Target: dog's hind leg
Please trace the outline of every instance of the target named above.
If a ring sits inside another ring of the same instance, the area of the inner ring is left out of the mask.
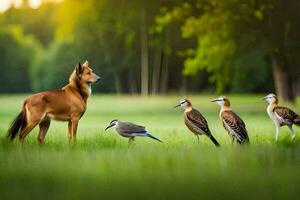
[[[23,143],[25,138],[38,123],[38,121],[34,122],[29,122],[27,125],[22,131],[19,136],[19,141],[22,145]]]
[[[38,140],[41,144],[44,143],[44,139],[49,128],[51,120],[49,119],[44,119],[39,125],[39,133],[37,138]]]
[[[40,106],[38,107],[34,105],[33,105],[29,102],[28,101],[25,107],[26,109],[26,117],[27,123],[25,127],[24,127],[19,135],[19,141],[22,145],[23,144],[25,137],[31,132],[34,127],[45,119],[45,114],[43,111],[43,107]],[[36,103],[35,101],[34,103]]]

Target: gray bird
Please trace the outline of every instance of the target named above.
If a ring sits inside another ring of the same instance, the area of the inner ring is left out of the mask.
[[[122,122],[116,119],[114,120],[112,120],[109,125],[105,130],[110,129],[108,128],[114,127],[118,133],[121,136],[129,138],[129,143],[130,143],[135,140],[134,139],[136,136],[149,137],[160,142],[162,142],[161,140],[156,137],[152,135],[146,130],[144,126],[137,125],[129,122]]]

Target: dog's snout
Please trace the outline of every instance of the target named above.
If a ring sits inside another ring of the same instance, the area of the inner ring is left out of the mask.
[[[96,75],[96,82],[97,82],[102,78],[100,76]]]

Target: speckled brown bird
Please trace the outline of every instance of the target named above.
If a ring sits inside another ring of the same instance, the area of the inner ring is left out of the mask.
[[[184,122],[188,129],[196,135],[199,144],[199,135],[205,135],[210,138],[211,141],[217,146],[219,146],[219,144],[216,139],[212,136],[211,132],[208,126],[208,124],[206,120],[199,111],[193,108],[191,103],[188,99],[184,99],[177,105],[174,107],[182,107],[185,109],[184,114]]]
[[[221,106],[220,115],[220,119],[222,122],[223,126],[228,133],[231,136],[233,144],[235,140],[240,144],[247,143],[249,143],[249,139],[245,124],[241,118],[234,112],[232,110],[230,107],[230,102],[228,98],[222,96],[212,101],[213,102]]]
[[[295,112],[290,109],[286,107],[284,107],[278,106],[278,99],[276,95],[274,94],[270,94],[263,98],[263,99],[267,101],[269,104],[267,108],[267,112],[272,121],[274,122],[275,126],[275,137],[276,141],[278,141],[279,131],[280,127],[283,126],[287,125],[289,127],[291,134],[292,141],[295,137],[295,133],[293,129],[293,124],[300,126],[300,117]]]

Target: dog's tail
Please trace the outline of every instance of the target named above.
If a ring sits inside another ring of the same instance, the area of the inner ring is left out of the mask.
[[[25,103],[24,103],[22,111],[21,111],[11,124],[9,129],[8,132],[7,137],[12,141],[19,133],[23,131],[27,124],[26,116]]]
[[[299,115],[294,119],[293,123],[294,121],[294,125],[295,124],[299,126],[300,126],[300,116]]]

